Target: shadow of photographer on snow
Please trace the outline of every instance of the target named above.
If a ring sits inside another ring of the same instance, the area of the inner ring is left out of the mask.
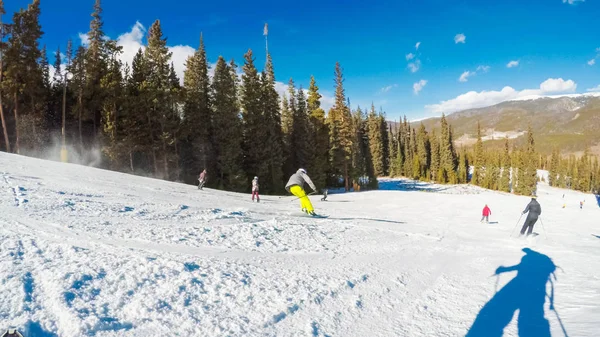
[[[568,336],[560,318],[554,307],[554,282],[556,278],[555,272],[557,267],[549,256],[527,248],[521,249],[525,254],[518,265],[506,267],[502,266],[498,267],[494,274],[497,278],[496,285],[501,274],[517,270],[517,275],[499,291],[483,306],[465,337],[503,337],[504,330],[512,320],[515,312],[519,311],[517,324],[520,337],[551,337],[549,321],[545,318],[545,308],[546,298],[550,300],[549,309],[555,312],[565,336]],[[548,281],[550,285],[550,294],[546,293]]]

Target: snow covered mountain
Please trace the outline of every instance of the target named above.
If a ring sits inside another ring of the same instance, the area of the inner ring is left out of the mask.
[[[313,196],[316,211],[331,216],[327,219],[313,219],[300,214],[298,201],[289,197],[263,196],[260,204],[252,203],[248,195],[213,190],[96,169],[0,153],[0,328],[17,327],[27,336],[435,336],[463,336],[473,327],[470,336],[485,336],[504,329],[504,336],[518,336],[518,326],[544,337],[543,312],[553,336],[595,336],[600,330],[600,239],[599,208],[594,196],[540,186],[538,195],[544,213],[533,231],[540,234],[529,239],[510,237],[529,199],[468,186],[439,186],[400,180],[381,180],[381,191],[329,195],[326,203]],[[548,267],[556,264],[553,307],[542,291],[551,294]],[[489,224],[479,223],[482,207],[487,203],[493,212]]]
[[[476,141],[477,121],[481,123],[483,134],[491,141],[491,145],[501,145],[505,136],[510,138],[517,139],[517,143],[524,141],[523,135],[529,124],[533,128],[537,143],[538,151],[549,154],[554,146],[558,146],[564,153],[574,153],[583,151],[587,145],[596,153],[600,155],[600,104],[600,98],[596,93],[587,95],[565,95],[553,97],[525,97],[518,100],[508,101],[485,108],[471,109],[450,114],[446,117],[453,127],[458,145],[471,145]],[[439,127],[440,118],[430,118],[422,121],[427,128]],[[414,124],[419,125],[420,121]]]

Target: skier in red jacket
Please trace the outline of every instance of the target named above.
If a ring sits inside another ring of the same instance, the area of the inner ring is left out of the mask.
[[[489,223],[489,217],[492,213],[490,207],[489,209],[487,203],[483,209],[482,214],[482,218],[480,222],[483,222],[485,218],[486,223]]]

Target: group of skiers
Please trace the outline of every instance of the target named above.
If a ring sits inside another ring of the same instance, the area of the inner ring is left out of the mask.
[[[537,196],[533,195],[531,198],[531,200],[522,213],[522,215],[529,213],[528,214],[524,224],[521,229],[520,235],[524,235],[527,231],[527,235],[531,235],[535,224],[541,214],[541,206],[537,200]],[[486,221],[486,223],[489,223],[489,217],[492,213],[490,209],[486,203],[482,211],[482,217],[481,222]]]
[[[318,190],[308,175],[305,169],[300,168],[296,173],[292,174],[284,188],[290,193],[297,197],[300,201],[301,209],[303,212],[313,216],[317,216],[314,210],[313,206],[304,189],[305,184],[309,185],[314,192]],[[256,175],[252,181],[252,201],[257,200],[255,201],[260,202],[258,177]],[[200,174],[198,178],[199,184],[198,189],[202,190],[207,180],[207,172],[205,168]],[[327,196],[327,190],[321,200],[325,201]]]
[[[315,212],[312,204],[305,191],[305,184],[309,185],[314,192],[318,190],[308,175],[305,169],[299,168],[296,173],[292,174],[284,188],[300,200],[301,210],[306,213],[313,216],[318,216]],[[527,230],[527,235],[532,234],[533,228],[541,213],[541,205],[537,202],[537,198],[534,194],[530,202],[522,213],[523,215],[529,213],[519,234],[524,235]],[[258,177],[256,175],[252,181],[252,201],[260,202]],[[483,209],[481,222],[485,221],[489,224],[489,217],[492,213],[487,203]],[[205,168],[200,174],[198,179],[199,181],[198,189],[202,189],[206,182],[207,176],[207,172]],[[327,192],[325,189],[322,201],[326,200]]]

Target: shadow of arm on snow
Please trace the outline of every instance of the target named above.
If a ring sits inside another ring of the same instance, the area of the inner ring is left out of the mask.
[[[557,267],[548,256],[527,248],[522,249],[525,254],[518,265],[507,267],[501,266],[496,269],[495,273],[497,286],[500,274],[516,271],[517,275],[501,289],[482,307],[465,337],[485,337],[502,336],[505,328],[512,321],[514,314],[518,311],[517,325],[520,337],[530,336],[545,337],[551,337],[549,321],[545,318],[545,301],[548,296],[550,303],[550,310],[555,312],[565,336],[568,336],[560,318],[554,307],[554,286],[552,278],[556,279],[555,271]],[[548,281],[551,288],[550,295],[545,291]]]

